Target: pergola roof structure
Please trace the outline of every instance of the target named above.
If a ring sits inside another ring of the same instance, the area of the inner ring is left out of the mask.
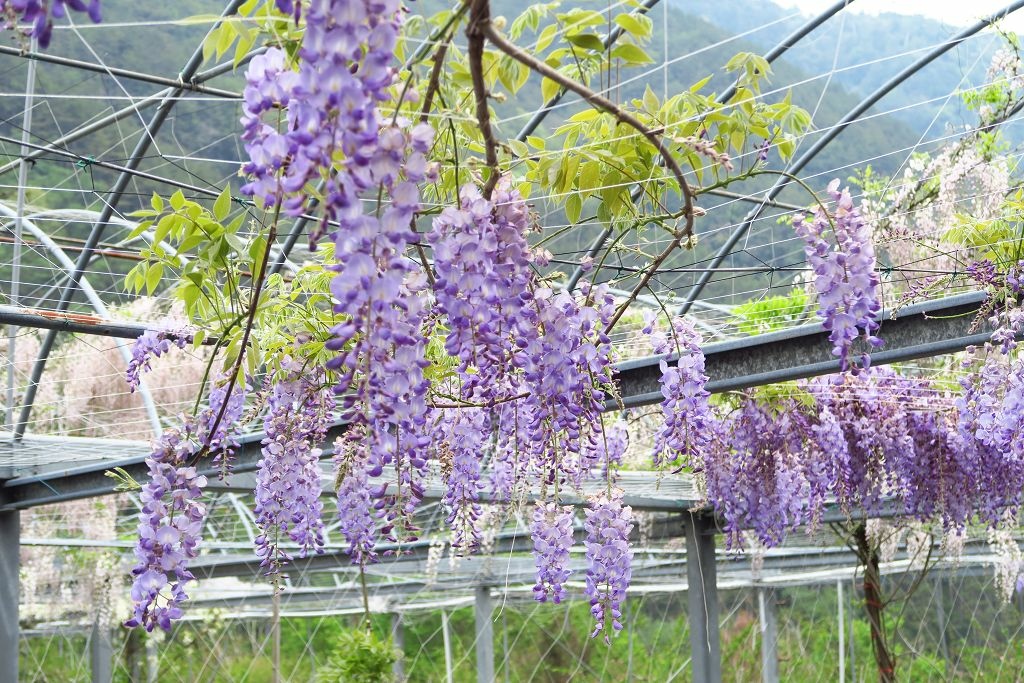
[[[201,43],[212,24],[182,22],[178,28],[199,45],[184,63],[161,75],[133,70],[129,55],[109,65],[96,54],[86,59],[0,46],[0,59],[8,70],[25,74],[25,115],[20,128],[7,120],[0,147],[9,160],[0,165],[0,179],[18,175],[18,198],[0,203],[0,215],[11,239],[0,241],[0,265],[10,265],[11,279],[0,298],[0,322],[8,327],[12,350],[28,331],[40,330],[39,348],[27,362],[10,356],[4,431],[0,431],[0,557],[0,680],[17,664],[18,620],[18,511],[114,494],[117,482],[105,474],[114,467],[143,479],[148,445],[145,440],[50,434],[34,429],[36,391],[62,341],[70,336],[104,346],[123,345],[158,321],[159,309],[130,320],[123,312],[133,301],[118,288],[123,260],[153,235],[127,239],[135,224],[125,213],[138,196],[180,189],[193,198],[214,198],[235,174],[240,156],[208,159],[205,144],[193,148],[174,137],[173,125],[179,108],[199,103],[222,120],[218,129],[229,139],[238,118],[239,80],[230,61],[205,69]],[[723,392],[827,374],[839,370],[821,324],[804,321],[770,334],[739,336],[730,316],[737,290],[708,297],[709,285],[756,276],[771,276],[765,294],[806,270],[799,245],[772,243],[768,261],[751,236],[769,220],[801,209],[781,197],[789,182],[785,176],[769,187],[753,185],[717,194],[722,203],[707,208],[707,245],[669,261],[637,306],[670,307],[691,315],[709,341],[705,347],[710,392]],[[753,570],[749,558],[715,548],[716,524],[688,477],[627,471],[620,480],[626,503],[650,516],[650,527],[639,548],[631,592],[686,591],[699,583],[704,600],[690,600],[692,623],[716,622],[716,587],[803,585],[847,579],[856,567],[853,553],[829,540],[794,541],[764,554],[762,569]],[[330,530],[325,554],[294,561],[287,590],[276,601],[246,538],[211,539],[193,569],[199,581],[190,618],[201,618],[213,608],[240,618],[264,618],[274,609],[287,616],[361,611],[363,596],[339,541]],[[376,609],[395,612],[477,604],[495,594],[512,600],[530,599],[535,568],[528,556],[528,523],[514,514],[496,528],[487,556],[461,558],[457,568],[430,576],[431,540],[408,544],[370,568],[370,596]],[[988,340],[973,324],[986,299],[984,293],[966,291],[885,312],[880,332],[887,346],[871,358],[875,364],[902,363],[956,352]],[[1020,0],[935,44],[891,75],[838,120],[826,122],[803,145],[787,170],[798,174],[849,127],[870,116],[889,93],[1000,18],[1024,6]],[[71,69],[117,87],[126,97],[89,120],[60,122],[65,132],[50,141],[33,136],[32,120],[58,95],[38,89],[37,69]],[[244,492],[251,491],[262,434],[243,437],[230,481],[211,483],[215,509],[241,528],[252,528]],[[618,398],[605,407],[611,412],[659,403],[659,356],[642,356],[617,365]],[[53,164],[67,174],[82,207],[34,211],[25,191],[33,172],[29,162]],[[601,251],[613,230],[593,222],[582,248],[556,253],[553,264],[565,272],[564,286],[572,289],[585,274],[580,261]],[[300,217],[274,246],[273,269],[289,269],[309,256],[302,245],[309,221]],[[766,54],[771,63],[833,20],[850,2],[839,1],[805,22]],[[715,681],[717,634],[695,630],[694,670]],[[523,139],[579,102],[561,92],[522,125],[518,137]],[[24,546],[131,547],[124,539],[21,537]],[[428,480],[425,537],[444,533],[438,473]],[[975,571],[994,559],[981,549],[971,548],[956,567],[940,565],[940,571]],[[93,136],[123,126],[132,130],[122,137],[122,150],[91,148]],[[346,426],[335,425],[324,448],[323,477],[327,499],[332,491],[331,444]],[[145,387],[140,398],[153,431],[159,432],[164,417]],[[625,293],[635,284],[636,267],[620,262],[614,287]],[[18,270],[25,249],[43,259],[45,274]],[[736,203],[753,207],[739,223],[715,219]],[[884,572],[904,572],[915,562],[904,554],[882,567]],[[635,347],[635,329],[622,329],[614,338],[625,350]],[[220,15],[233,16],[243,0],[229,0]],[[537,207],[552,212],[558,200],[540,199]],[[660,0],[648,0],[634,11],[650,12]],[[219,169],[223,176],[211,182],[205,170]],[[258,47],[239,60],[241,66],[263,49]],[[245,201],[235,207],[259,219]],[[189,160],[204,164],[202,173],[190,169]],[[583,566],[578,544],[573,565]],[[566,503],[582,505],[584,498],[567,498]],[[202,465],[213,480],[216,469]]]

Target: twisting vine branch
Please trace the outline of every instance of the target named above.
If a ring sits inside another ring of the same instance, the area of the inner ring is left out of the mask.
[[[452,37],[452,33],[448,33],[447,35],[439,45],[433,56],[433,64],[428,82],[427,88],[424,96],[420,119],[421,122],[427,122],[433,105],[434,96],[439,91],[440,77],[449,45]]]
[[[489,9],[475,22],[471,18],[470,25],[479,29],[494,46],[505,54],[562,87],[577,94],[593,107],[614,116],[617,121],[633,128],[645,138],[658,152],[677,181],[683,200],[684,227],[674,232],[674,239],[644,272],[627,299],[618,308],[606,327],[606,331],[610,331],[672,253],[685,241],[688,247],[692,241],[695,212],[693,193],[685,178],[682,170],[664,139],[662,130],[651,129],[634,116],[610,100],[595,92],[585,85],[570,78],[524,51],[504,37],[489,21]],[[474,0],[474,9],[478,5],[487,5],[488,0]]]
[[[485,147],[486,164],[490,170],[490,174],[483,188],[483,196],[489,200],[500,176],[497,152],[498,144],[491,124],[486,83],[484,78],[483,57],[487,33],[490,27],[490,9],[489,0],[467,0],[470,4],[470,15],[466,31],[468,40],[467,53],[476,105],[476,115],[483,138]]]

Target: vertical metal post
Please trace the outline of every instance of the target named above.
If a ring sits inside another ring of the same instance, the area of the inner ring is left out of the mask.
[[[779,683],[778,642],[778,633],[776,609],[776,593],[773,589],[760,587],[757,591],[761,640],[762,678],[763,683]]]
[[[113,679],[113,649],[109,630],[97,620],[93,622],[89,643],[90,653],[91,683],[111,683]]]
[[[159,677],[159,655],[157,643],[155,639],[152,635],[146,635],[144,644],[146,660],[146,683],[158,683]]]
[[[719,610],[716,573],[714,527],[713,520],[707,516],[695,514],[691,512],[684,522],[686,532],[689,622],[693,676],[694,683],[721,683],[721,659],[719,625]]]
[[[838,579],[836,585],[837,589],[838,623],[838,633],[839,677],[839,683],[845,683],[846,668],[845,661],[845,650],[846,646],[845,631],[844,598],[843,583],[842,579]]]
[[[508,634],[506,610],[502,610],[502,625],[503,647],[503,658],[502,665],[504,676],[504,683],[510,683],[509,649]]]
[[[273,683],[281,683],[281,635],[280,612],[280,588],[276,587],[273,595],[272,610],[272,679]]]
[[[441,614],[442,618],[442,630],[445,664],[446,678],[445,676],[446,683],[453,683],[452,655],[449,628],[449,618],[447,610],[442,610]]]
[[[404,667],[404,626],[401,612],[395,612],[392,617],[392,640],[393,646],[398,654],[392,668],[395,680],[400,683],[405,680]]]
[[[18,681],[18,656],[19,622],[18,608],[19,596],[19,555],[20,537],[19,514],[16,510],[9,512],[0,512],[0,681]]]
[[[935,604],[939,643],[941,656],[948,667],[949,657],[948,642],[946,634],[947,619],[945,605],[944,606],[945,580],[940,576],[935,579]]]
[[[855,576],[851,579],[851,585],[850,596],[844,601],[844,605],[850,607],[849,611],[847,635],[849,650],[848,649],[849,668],[851,675],[851,680],[857,682],[857,674],[854,627],[855,621],[853,600],[856,593],[856,579]]]
[[[484,585],[477,585],[475,589],[474,613],[475,621],[475,644],[477,667],[477,677],[478,683],[494,683],[494,645],[492,615],[493,609],[489,586]]]

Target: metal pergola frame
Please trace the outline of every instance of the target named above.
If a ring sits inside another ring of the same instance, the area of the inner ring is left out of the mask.
[[[234,99],[239,94],[204,84],[232,70],[230,63],[199,72],[203,58],[200,46],[183,67],[177,80],[41,54],[0,47],[0,54],[64,65],[164,86],[164,90],[69,133],[49,145],[29,147],[19,160],[0,166],[1,174],[50,152],[63,153],[62,146],[151,107],[157,107],[127,161],[121,166],[77,259],[70,265],[55,311],[38,312],[0,305],[0,324],[47,330],[10,443],[11,452],[23,447],[36,390],[59,332],[129,339],[137,337],[145,327],[65,315],[79,289],[85,289],[84,275],[132,177],[142,174],[140,164],[180,96],[187,91]],[[144,457],[106,461],[77,468],[32,472],[0,471],[0,628],[0,680],[17,680],[18,650],[18,577],[19,509],[115,493],[112,480],[103,474],[112,467],[120,467],[136,478],[145,475]],[[705,346],[710,391],[723,392],[837,372],[839,362],[831,356],[827,332],[818,323],[774,333]],[[686,556],[698,561],[685,563],[689,599],[694,680],[715,683],[721,679],[718,633],[716,526],[714,518],[692,507],[694,500],[637,498],[628,500],[634,507],[672,513],[660,520],[661,532],[686,536]],[[888,346],[871,357],[875,364],[897,363],[959,351],[986,340],[989,335],[972,330],[973,319],[986,300],[983,293],[973,292],[912,306],[884,318],[881,333]],[[858,104],[787,169],[796,174],[844,130],[900,84],[952,48],[998,20],[1024,6],[1024,0],[1018,0],[959,33],[906,68]],[[607,411],[659,403],[659,356],[619,364],[617,378],[621,401],[609,401]],[[790,181],[783,176],[762,198],[738,197],[758,204],[719,250],[679,308],[685,314],[741,238]],[[493,646],[488,638],[491,587],[484,584],[473,587],[478,629],[477,666],[482,681],[493,671]],[[769,62],[776,59],[854,0],[838,1],[802,25],[768,53]],[[253,575],[253,557],[218,558],[207,567],[197,562],[197,576]],[[234,470],[240,474],[254,471],[260,454],[260,433],[243,438]],[[298,218],[274,261],[275,270],[282,267],[309,217]],[[561,93],[545,104],[520,132],[520,138],[530,134],[561,99]],[[606,229],[588,252],[596,255],[612,232]],[[229,0],[221,19],[233,15],[244,0]],[[648,12],[660,0],[647,0],[635,12]],[[582,271],[571,274],[567,288],[572,289],[582,276]],[[328,445],[345,427],[337,424],[328,436]],[[322,560],[338,568],[338,557]],[[619,38],[617,32],[607,37],[607,45]],[[262,50],[257,48],[243,59],[243,63]],[[729,89],[720,97],[724,101],[732,95]],[[766,667],[766,680],[771,679],[771,667]],[[426,547],[414,549],[421,558]]]

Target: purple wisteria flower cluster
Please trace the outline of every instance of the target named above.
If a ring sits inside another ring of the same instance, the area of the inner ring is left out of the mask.
[[[804,240],[806,258],[814,274],[814,286],[819,298],[819,315],[823,318],[825,329],[829,331],[834,353],[839,359],[841,372],[851,369],[850,352],[855,340],[861,335],[871,348],[879,348],[883,343],[875,334],[879,327],[877,319],[881,309],[879,294],[879,277],[870,226],[863,220],[847,189],[838,190],[839,180],[834,180],[827,189],[835,204],[834,214],[830,215],[821,207],[811,217],[799,216],[794,222],[795,231]],[[861,356],[861,364],[866,367],[870,364],[869,353]]]
[[[609,643],[612,633],[622,630],[621,607],[630,583],[632,552],[628,543],[633,524],[631,507],[622,505],[621,492],[614,491],[594,498],[586,511],[585,530],[587,535],[585,543],[588,566],[585,591],[590,600],[591,611],[596,623],[592,638],[603,632],[605,641]]]
[[[1024,385],[1005,365],[988,375],[984,367],[964,380],[965,393],[951,402],[920,378],[904,376],[889,368],[867,369],[855,375],[819,378],[803,383],[802,389],[811,400],[778,399],[770,404],[752,394],[716,422],[701,470],[708,500],[723,519],[730,544],[741,543],[740,530],[753,529],[764,545],[776,545],[796,526],[815,525],[827,505],[834,503],[847,512],[879,513],[892,504],[900,507],[906,515],[922,520],[938,519],[948,531],[960,533],[974,518],[997,527],[1007,512],[1019,509],[1024,483],[1024,467],[1018,454],[1020,437],[1017,401]]]
[[[324,386],[324,378],[317,373],[302,374],[302,367],[295,367],[289,377],[275,384],[268,401],[268,410],[264,423],[265,432],[255,491],[255,521],[261,533],[256,539],[256,552],[269,572],[277,572],[283,564],[293,558],[281,546],[285,539],[297,545],[299,557],[305,557],[310,551],[320,553],[324,545],[319,459],[323,442],[332,419],[334,400],[330,388]]]
[[[132,357],[126,370],[125,377],[130,391],[134,393],[139,388],[142,373],[151,371],[151,359],[160,357],[169,351],[172,344],[182,349],[188,344],[187,334],[181,334],[164,330],[157,330],[149,329],[137,338],[133,344],[131,352]]]
[[[197,556],[202,526],[207,510],[201,499],[207,478],[197,474],[196,468],[189,464],[198,447],[191,421],[181,429],[169,429],[156,441],[152,452],[146,461],[150,475],[139,496],[142,505],[138,530],[139,538],[135,549],[136,565],[132,571],[134,578],[130,596],[134,604],[133,616],[124,623],[129,627],[143,626],[148,632],[159,626],[167,631],[172,621],[182,616],[181,606],[188,598],[183,587],[195,577],[188,569],[189,560]]]
[[[134,579],[131,595],[134,607],[133,617],[124,623],[130,627],[142,626],[150,631],[157,626],[169,630],[171,621],[182,616],[181,605],[188,599],[183,587],[195,577],[188,569],[188,562],[197,556],[202,526],[206,515],[206,508],[201,499],[208,478],[197,473],[196,463],[204,453],[216,453],[214,462],[226,462],[232,448],[238,446],[237,433],[245,398],[245,386],[237,386],[228,398],[227,382],[221,377],[211,385],[207,406],[196,417],[182,416],[182,426],[169,428],[155,442],[150,456],[146,460],[150,475],[139,496],[142,504],[135,555],[138,562],[132,572]]]
[[[1024,356],[1019,351],[1017,338],[1024,330],[1024,311],[1011,300],[990,319],[994,329],[990,342],[979,348],[970,349],[963,365],[967,372],[960,381],[964,391],[956,398],[957,437],[961,452],[962,465],[970,470],[976,486],[985,491],[986,495],[982,509],[985,517],[994,523],[999,520],[1005,508],[1019,506],[1024,482]]]
[[[479,545],[481,533],[477,524],[482,514],[482,508],[479,502],[481,487],[481,454],[484,450],[490,422],[488,411],[481,408],[460,408],[441,411],[435,433],[441,441],[439,445],[440,458],[446,486],[442,501],[448,512],[446,523],[452,531],[451,547],[461,553],[468,553]]]
[[[612,384],[612,348],[605,329],[615,310],[614,300],[604,287],[598,287],[592,291],[585,285],[577,296],[544,288],[538,289],[524,311],[532,334],[518,340],[517,363],[522,370],[521,383],[530,393],[518,403],[530,418],[520,436],[532,444],[536,458],[533,464],[536,473],[549,484],[564,477],[576,486],[588,473],[582,451],[593,447],[600,435],[600,422],[606,396],[605,389]]]
[[[6,28],[13,29],[22,24],[30,25],[24,31],[25,35],[36,39],[42,49],[49,47],[52,35],[54,18],[63,18],[69,10],[86,13],[92,22],[97,23],[102,22],[100,0],[33,0],[0,0],[0,12],[6,19]]]
[[[433,131],[423,123],[406,132],[401,121],[387,122],[379,114],[378,103],[389,98],[387,90],[395,79],[392,64],[400,26],[399,0],[312,0],[305,15],[304,36],[294,66],[282,49],[273,48],[254,59],[247,71],[242,135],[250,160],[242,169],[252,180],[241,189],[268,209],[279,205],[289,215],[300,215],[305,209],[307,184],[320,178],[325,182],[322,226],[310,237],[313,244],[331,222],[358,223],[363,219],[361,193],[384,185],[398,204],[418,191],[396,181],[403,169],[408,182],[415,183],[429,174],[424,146],[429,146]],[[286,1],[279,9],[293,8],[296,18],[299,10]]]
[[[650,335],[653,351],[657,354],[678,354],[678,360],[672,367],[666,358],[660,361],[661,373],[662,411],[665,421],[656,433],[654,454],[655,464],[691,465],[699,463],[700,456],[706,448],[711,434],[712,420],[708,398],[709,394],[704,387],[709,378],[705,373],[705,360],[701,345],[703,340],[692,324],[684,318],[675,317],[671,320],[670,333],[655,329],[653,317],[648,319],[643,333]]]
[[[560,506],[553,502],[542,502],[535,506],[531,527],[531,534],[533,541],[533,552],[537,569],[536,584],[533,589],[536,601],[545,602],[549,600],[558,604],[568,595],[564,586],[571,572],[568,567],[570,550],[573,544],[574,522],[573,508],[569,506]]]
[[[497,184],[490,200],[485,199],[476,186],[468,185],[461,189],[459,207],[446,207],[433,222],[433,230],[426,237],[433,250],[436,276],[434,291],[438,307],[445,316],[449,329],[445,344],[446,351],[460,362],[459,372],[463,382],[463,393],[483,400],[500,398],[498,391],[511,388],[507,379],[512,370],[515,338],[529,334],[522,309],[529,303],[533,279],[531,251],[526,238],[530,213],[516,191],[509,189],[509,180],[506,176]]]
[[[364,430],[363,426],[355,426],[335,441],[336,488],[336,499],[340,529],[348,545],[347,551],[353,563],[362,566],[377,559],[375,548],[378,536],[377,522],[381,505],[373,500],[365,458],[365,451],[360,445]]]

